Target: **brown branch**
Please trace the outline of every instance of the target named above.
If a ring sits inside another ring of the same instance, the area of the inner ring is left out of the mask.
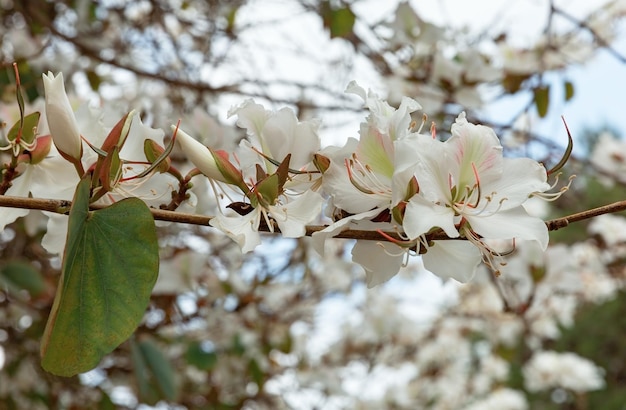
[[[626,200],[620,201],[607,205],[595,208],[552,220],[546,221],[546,225],[550,231],[557,230],[566,227],[571,223],[593,218],[594,217],[604,214],[614,213],[626,210]]]
[[[62,200],[19,197],[0,195],[0,207],[16,208],[46,211],[61,214],[68,214],[73,202],[66,200]],[[571,223],[593,218],[603,214],[614,213],[626,210],[626,200],[573,214],[563,217],[546,221],[546,225],[550,231],[558,230],[567,226]],[[207,226],[213,217],[151,208],[150,210],[155,220]],[[368,230],[357,230],[347,229],[334,236],[336,238],[387,241],[379,232]],[[310,236],[314,233],[322,230],[328,226],[322,225],[306,226],[306,236]],[[427,236],[427,240],[442,240],[449,239],[443,232],[439,231]],[[404,240],[399,232],[387,232],[383,233],[393,239]],[[96,210],[105,208],[109,205],[91,205],[90,210]],[[268,231],[267,226],[259,226],[260,231]]]

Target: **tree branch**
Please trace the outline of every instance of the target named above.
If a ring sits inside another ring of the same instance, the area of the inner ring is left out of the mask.
[[[72,201],[64,200],[19,197],[0,195],[0,207],[16,208],[38,210],[68,215],[72,205]],[[614,213],[626,210],[626,200],[602,206],[563,217],[545,221],[547,228],[551,231],[562,229],[572,223],[592,218],[604,214]],[[207,226],[213,217],[151,208],[150,210],[155,220]],[[333,237],[338,238],[368,240],[387,241],[379,231],[346,229]],[[310,236],[314,233],[322,230],[328,226],[322,225],[312,225],[306,227],[306,236]],[[450,239],[441,231],[427,235],[427,240],[441,240]],[[402,241],[407,240],[396,231],[383,233],[389,237]],[[90,206],[91,211],[105,208],[109,205],[100,205],[96,204]],[[268,226],[260,226],[258,230],[268,232]]]

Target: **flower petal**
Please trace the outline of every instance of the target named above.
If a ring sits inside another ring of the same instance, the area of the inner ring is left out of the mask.
[[[28,166],[20,176],[12,182],[12,186],[6,191],[6,195],[20,197],[28,197],[33,177],[32,166]],[[4,228],[9,224],[13,222],[18,218],[28,214],[30,210],[17,208],[2,208],[0,212],[0,231],[5,229]]]
[[[220,213],[210,221],[210,225],[222,231],[232,239],[239,244],[243,253],[250,252],[261,243],[260,236],[258,229],[261,214],[258,208],[246,215],[241,215],[237,214],[232,216],[227,216]]]
[[[443,241],[434,241],[434,245],[428,248],[428,251],[422,257],[425,268],[441,278],[445,279],[452,278],[462,283],[466,283],[472,279],[482,259],[480,251],[468,241],[458,240],[445,240]]]
[[[550,185],[546,182],[547,178],[547,174],[545,168],[537,162],[529,158],[505,158],[502,165],[503,169],[502,177],[489,184],[483,185],[482,190],[487,193],[492,192],[498,192],[494,202],[494,206],[499,206],[501,210],[504,210],[516,207],[524,203],[530,196],[533,192],[544,192],[550,189]],[[499,205],[498,204],[501,198],[507,198]]]
[[[403,228],[408,237],[413,240],[426,233],[431,229],[435,227],[439,227],[451,238],[459,237],[459,233],[454,224],[454,213],[451,208],[434,204],[426,200],[419,194],[413,197],[407,205],[403,221]]]
[[[43,213],[48,216],[47,229],[45,234],[42,239],[41,244],[44,249],[51,254],[61,254],[64,250],[67,238],[68,222],[68,217],[64,215],[60,215],[55,213],[45,212]]]
[[[343,230],[349,229],[349,224],[357,222],[361,220],[374,217],[380,213],[383,210],[379,208],[349,216],[338,221],[328,226],[322,230],[312,234],[313,248],[323,257],[325,252],[324,248],[325,240],[329,238],[333,237]]]
[[[352,260],[362,266],[366,272],[366,282],[368,289],[385,282],[397,274],[402,265],[406,252],[396,245],[386,242],[384,243],[373,241],[358,240],[352,250]]]
[[[536,217],[530,216],[522,206],[498,212],[489,216],[473,216],[467,215],[466,218],[473,230],[486,239],[511,239],[515,238],[536,241],[540,244],[543,250],[547,248],[549,237],[548,230],[544,221]]]
[[[274,206],[270,207],[270,214],[276,221],[280,229],[283,236],[291,238],[301,237],[306,234],[306,225],[315,220],[320,214],[324,200],[320,194],[312,191],[306,191],[295,200],[290,202],[285,205]]]
[[[451,128],[452,137],[444,143],[451,146],[454,160],[459,166],[456,184],[462,188],[466,186],[472,186],[475,182],[475,178],[474,167],[479,177],[482,185],[492,180],[500,178],[502,174],[502,147],[493,129],[485,126],[472,124],[467,121],[464,112],[460,114]]]

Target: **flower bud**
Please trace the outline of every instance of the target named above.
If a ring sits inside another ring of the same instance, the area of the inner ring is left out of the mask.
[[[238,186],[246,192],[247,188],[243,180],[241,173],[228,159],[226,153],[218,151],[214,151],[205,146],[183,131],[172,125],[172,129],[176,131],[176,140],[186,156],[197,169],[203,174],[211,179]]]
[[[46,116],[49,128],[54,144],[62,155],[78,161],[82,158],[82,143],[76,120],[64,87],[64,82],[62,72],[55,76],[49,72],[43,75],[43,79],[45,94],[45,102]]]

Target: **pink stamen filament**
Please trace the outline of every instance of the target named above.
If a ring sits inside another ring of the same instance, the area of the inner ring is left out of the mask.
[[[403,240],[394,238],[380,229],[376,230],[378,233],[389,242],[393,243],[403,248],[407,248],[413,246],[415,243],[415,241],[409,240]]]

